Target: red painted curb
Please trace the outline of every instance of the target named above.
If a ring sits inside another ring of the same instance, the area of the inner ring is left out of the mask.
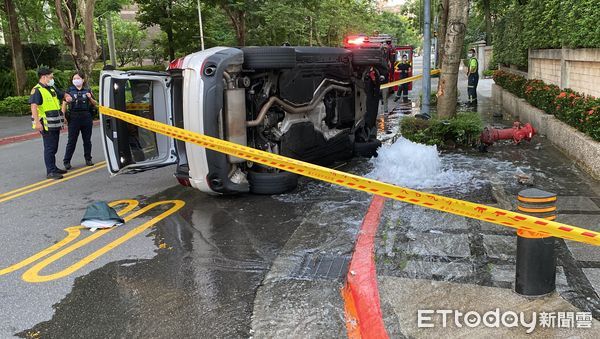
[[[34,139],[40,137],[40,133],[36,131],[37,132],[32,132],[20,135],[12,136],[1,138],[0,139],[0,146],[3,145]],[[98,119],[93,122],[93,126],[99,126],[100,122]],[[66,129],[61,131],[61,134],[67,132],[67,130]]]
[[[349,267],[346,284],[342,292],[345,300],[348,336],[352,338],[389,338],[385,328],[381,311],[374,256],[374,240],[380,220],[381,213],[386,199],[380,196],[374,196],[361,226],[353,255]]]

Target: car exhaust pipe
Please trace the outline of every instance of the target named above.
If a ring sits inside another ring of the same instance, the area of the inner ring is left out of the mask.
[[[245,146],[247,146],[247,140],[246,113],[245,92],[245,88],[233,88],[225,90],[224,111],[225,129],[224,133],[226,140],[232,142]],[[227,155],[229,163],[242,163],[246,160],[229,155]]]
[[[265,117],[267,112],[272,105],[276,104],[284,109],[284,110],[293,114],[297,114],[306,112],[314,110],[318,104],[322,101],[323,97],[331,90],[338,90],[344,92],[348,92],[352,90],[349,88],[334,84],[330,84],[324,88],[317,96],[314,96],[310,103],[306,105],[302,106],[297,106],[287,103],[275,96],[270,97],[268,101],[263,105],[256,119],[246,122],[246,127],[255,127],[262,123]]]

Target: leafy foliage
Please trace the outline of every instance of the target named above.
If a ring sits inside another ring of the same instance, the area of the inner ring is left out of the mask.
[[[543,81],[534,79],[528,80],[522,77],[497,70],[494,74],[494,79],[497,84],[512,93],[527,100],[532,105],[544,111],[549,114],[552,114],[562,121],[589,135],[595,140],[600,141],[600,98],[596,98],[583,95],[570,89],[561,90],[558,86],[545,84]]]
[[[43,65],[53,68],[56,67],[61,59],[61,47],[55,45],[32,43],[28,44],[23,44],[23,57],[26,69],[33,69]],[[12,69],[12,60],[10,46],[4,45],[0,45],[0,71],[4,71]]]
[[[29,96],[12,96],[4,99],[5,100],[0,100],[0,116],[14,116],[31,115],[30,105],[28,103]]]
[[[125,65],[134,61],[141,61],[145,54],[142,46],[142,42],[145,35],[145,32],[141,29],[139,24],[135,22],[128,22],[115,15],[113,18],[113,28],[115,39],[115,47],[118,52],[117,55],[117,59],[119,67],[125,66]]]
[[[600,7],[596,0],[530,0],[510,4],[505,12],[495,25],[494,52],[497,61],[504,64],[513,64],[524,68],[527,67],[527,49],[558,48],[566,47],[573,48],[600,48],[600,25],[598,25],[598,17],[600,17]]]
[[[460,112],[449,120],[443,120],[436,117],[426,120],[415,118],[406,118],[401,121],[401,131],[403,136],[411,141],[431,145],[437,145],[443,148],[450,148],[460,146],[472,146],[476,144],[483,129],[483,124],[480,115],[476,112]]]

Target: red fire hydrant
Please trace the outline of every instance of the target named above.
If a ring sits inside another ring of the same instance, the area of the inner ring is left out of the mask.
[[[503,129],[499,129],[491,127],[485,127],[484,131],[481,133],[480,138],[482,145],[489,146],[493,145],[494,142],[498,140],[507,140],[512,139],[515,144],[519,144],[523,140],[530,141],[537,131],[527,122],[523,127],[519,121],[515,121],[512,128]]]

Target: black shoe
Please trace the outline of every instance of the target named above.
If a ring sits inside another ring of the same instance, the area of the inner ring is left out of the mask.
[[[56,179],[54,180],[62,179],[63,177],[63,175],[59,173],[55,172],[48,174],[47,175],[47,179]]]
[[[393,101],[396,102],[401,98],[397,96],[395,97],[394,97]]]
[[[70,163],[71,162],[64,162],[63,164],[66,170],[70,170],[72,167]]]
[[[90,160],[86,160],[86,165],[88,166],[92,166],[95,164]]]
[[[55,172],[59,174],[63,174],[67,173],[67,171],[59,168],[57,168]]]

